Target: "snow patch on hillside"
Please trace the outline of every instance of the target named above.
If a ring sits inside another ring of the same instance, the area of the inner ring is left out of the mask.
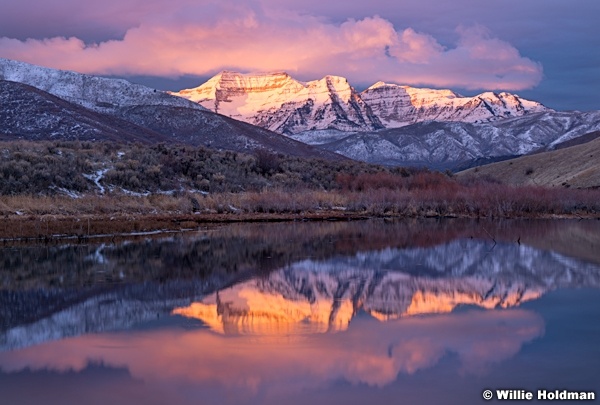
[[[139,105],[157,105],[183,107],[197,109],[205,109],[197,104],[152,88],[132,83],[122,79],[114,79],[82,74],[70,71],[57,70],[33,65],[22,62],[0,58],[0,80],[12,81],[26,84],[44,91],[63,99],[99,112],[110,112],[116,108]]]

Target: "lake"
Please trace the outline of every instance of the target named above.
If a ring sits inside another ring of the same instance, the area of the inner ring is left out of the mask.
[[[387,220],[213,225],[193,232],[111,238],[93,238],[75,243],[57,241],[43,245],[5,243],[0,250],[0,396],[2,404],[392,404],[450,404],[485,403],[481,393],[491,389],[495,401],[499,390],[514,390],[513,396],[532,392],[534,403],[542,389],[555,396],[563,392],[600,393],[600,221],[548,220],[483,221],[451,219]]]

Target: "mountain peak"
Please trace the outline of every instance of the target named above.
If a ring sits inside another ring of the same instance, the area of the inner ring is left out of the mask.
[[[348,85],[348,81],[347,78],[341,76],[333,75],[327,75],[321,80],[324,80],[331,83],[347,83]]]
[[[263,72],[249,73],[243,73],[232,71],[225,70],[212,77],[215,78],[219,77],[219,80],[232,80],[232,79],[245,81],[256,80],[278,79],[283,78],[290,78],[289,74],[284,71]]]
[[[237,114],[228,114],[223,111],[219,111],[217,100],[226,101],[234,94],[238,95],[249,93],[264,93],[279,88],[286,88],[290,87],[297,88],[303,85],[292,78],[285,72],[253,73],[242,73],[230,71],[222,71],[214,76],[203,84],[195,88],[185,89],[171,94],[185,98],[189,100],[200,104],[216,112],[232,116]]]
[[[374,118],[355,90],[343,76],[328,75],[319,80],[304,82],[296,80],[284,72],[242,74],[233,72],[221,72],[199,87],[185,90],[173,94],[186,98],[218,113],[281,133],[288,134],[308,130],[334,128],[346,130],[371,130],[381,128],[381,124]]]
[[[387,83],[386,83],[382,81],[379,81],[368,87],[367,91],[368,90],[374,89],[387,86]]]
[[[551,111],[539,103],[522,99],[509,93],[486,92],[474,97],[465,97],[449,89],[418,88],[378,81],[360,94],[355,90],[344,76],[326,75],[322,79],[306,82],[297,81],[285,72],[257,73],[240,73],[223,71],[196,89],[183,90],[174,94],[196,102],[216,112],[284,134],[292,134],[315,130],[366,131],[382,128],[395,128],[425,121],[436,121],[485,122],[520,116],[535,112]]]
[[[366,89],[365,91],[372,90],[389,88],[387,89],[409,89],[413,88],[413,87],[406,85],[401,85],[393,83],[390,83],[382,81],[378,81]]]

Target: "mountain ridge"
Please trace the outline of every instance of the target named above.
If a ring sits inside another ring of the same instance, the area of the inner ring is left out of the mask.
[[[600,110],[582,113],[549,112],[529,114],[525,116],[484,123],[444,122],[430,121],[416,123],[408,126],[365,132],[313,131],[292,135],[294,139],[335,152],[356,160],[385,165],[426,166],[430,168],[454,170],[469,167],[479,161],[492,161],[503,157],[523,155],[548,148],[554,148],[561,143],[600,129]]]
[[[333,127],[344,130],[369,130],[383,128],[382,124],[377,120],[352,86],[343,77],[330,75],[316,81],[300,82],[284,72],[261,74],[243,74],[225,71],[218,74],[199,87],[170,93],[197,103],[212,111],[284,134],[289,134],[305,130],[321,129]]]
[[[3,109],[0,113],[0,137],[5,140],[22,139],[30,140],[51,139],[86,140],[104,140],[147,143],[172,142],[250,153],[260,150],[289,155],[339,160],[345,158],[327,151],[307,145],[280,134],[214,113],[195,103],[157,90],[120,79],[106,78],[47,68],[16,61],[0,58],[0,81],[2,85]]]
[[[116,108],[137,105],[156,105],[184,107],[194,109],[203,110],[204,108],[194,103],[175,98],[167,93],[141,85],[132,83],[122,79],[107,78],[79,73],[71,71],[53,69],[8,59],[0,58],[0,80],[4,80],[26,84],[70,102],[98,112],[109,113]]]
[[[93,118],[105,124],[126,121],[140,128],[140,137],[123,134],[124,141],[161,140],[249,153],[259,149],[296,156],[315,156],[331,159],[349,158],[375,164],[412,166],[454,170],[546,149],[552,149],[561,143],[600,129],[600,111],[584,112],[558,112],[512,94],[485,92],[473,97],[465,97],[450,90],[422,89],[379,82],[359,93],[344,77],[329,75],[316,81],[300,82],[284,72],[261,74],[220,73],[199,87],[171,94],[118,79],[109,79],[36,66],[0,58],[0,79],[29,85],[72,104],[106,116]],[[16,134],[24,139],[97,139],[92,131],[84,134],[75,122],[77,108],[66,108],[63,102],[51,121],[40,110],[32,116],[3,111],[4,139],[9,139]],[[59,122],[62,117],[72,124],[55,127],[43,125]],[[80,124],[89,125],[89,114],[82,114]],[[35,131],[18,132],[27,122]],[[35,126],[31,121],[35,115],[40,121]],[[113,131],[112,140],[120,138]],[[31,99],[40,99],[40,92],[35,96]]]
[[[285,134],[293,134],[310,130],[335,129],[345,131],[369,131],[379,129],[400,127],[423,121],[441,121],[486,122],[533,113],[554,111],[537,102],[523,99],[516,95],[504,92],[499,93],[485,92],[473,97],[466,97],[447,89],[435,90],[378,82],[361,92],[356,91],[344,77],[328,75],[319,80],[304,82],[298,81],[285,72],[243,74],[235,72],[223,71],[198,87],[169,93],[195,102],[213,111]]]
[[[91,141],[100,139],[124,142],[158,143],[169,141],[168,137],[125,120],[97,112],[67,101],[31,86],[15,82],[0,80],[0,103],[3,107],[0,111],[0,139],[7,140],[25,139],[30,140],[50,140],[59,138],[65,140],[80,140]]]

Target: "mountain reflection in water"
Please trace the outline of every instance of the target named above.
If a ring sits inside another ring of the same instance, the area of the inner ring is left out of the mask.
[[[440,368],[450,356],[456,360],[458,375],[486,373],[519,353],[525,345],[544,339],[547,321],[536,311],[516,307],[539,299],[552,290],[600,287],[600,223],[588,221],[414,221],[369,221],[340,223],[249,224],[225,226],[167,238],[140,238],[123,243],[80,246],[13,246],[0,250],[0,262],[4,263],[0,296],[0,391],[22,403],[39,403],[25,388],[33,380],[58,403],[77,403],[70,391],[57,391],[51,381],[83,380],[78,389],[90,396],[100,385],[111,386],[98,403],[183,403],[266,403],[317,390],[333,390],[340,382],[367,389],[390,387],[405,377]]]
[[[433,247],[360,252],[352,256],[337,257],[320,261],[306,260],[290,264],[284,269],[273,271],[269,275],[240,283],[212,294],[189,306],[175,309],[174,314],[200,319],[215,331],[223,333],[304,333],[346,330],[353,317],[363,311],[382,321],[408,316],[450,312],[460,305],[475,305],[486,309],[512,307],[541,296],[544,292],[561,287],[600,286],[600,272],[598,266],[552,253],[513,243],[492,244],[484,241],[460,240]]]

